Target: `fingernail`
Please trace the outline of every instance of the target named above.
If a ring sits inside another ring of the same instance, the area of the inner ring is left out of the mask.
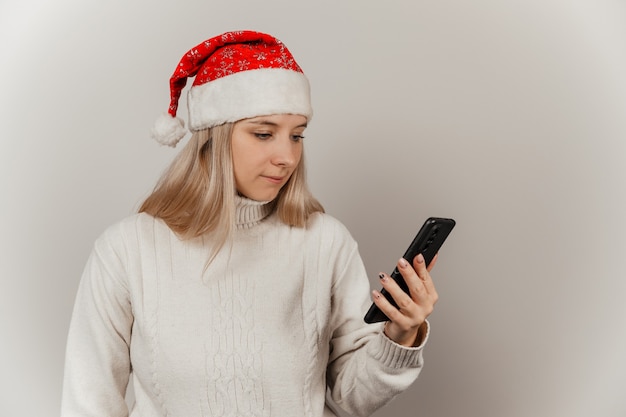
[[[408,266],[408,262],[403,258],[400,258],[399,263],[400,266],[404,268],[406,268]]]
[[[372,293],[374,297],[374,298],[378,299],[382,296],[381,295],[378,291],[374,290],[373,292],[372,290]]]
[[[422,254],[420,254],[422,253],[418,254],[417,258],[417,262],[419,263],[423,263],[424,262],[424,258]]]
[[[384,282],[385,282],[387,278],[386,277],[384,273],[380,273],[379,275],[379,279]]]

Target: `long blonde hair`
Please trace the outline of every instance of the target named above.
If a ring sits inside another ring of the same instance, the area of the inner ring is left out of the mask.
[[[231,148],[232,122],[195,132],[162,176],[153,191],[140,206],[139,212],[144,212],[161,219],[183,239],[195,238],[210,232],[214,234],[218,243],[217,252],[232,235],[235,224],[235,196],[237,192],[234,177]],[[322,205],[312,196],[306,184],[304,154],[297,167],[272,204],[281,221],[290,226],[304,227],[310,215],[316,212],[324,212]]]

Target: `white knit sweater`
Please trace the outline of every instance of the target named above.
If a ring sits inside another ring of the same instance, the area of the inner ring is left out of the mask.
[[[314,214],[305,229],[286,226],[261,203],[239,198],[237,210],[238,221],[232,245],[226,245],[207,269],[206,262],[214,243],[209,236],[183,242],[162,221],[145,214],[134,215],[111,227],[97,240],[81,280],[69,332],[64,381],[62,417],[116,417],[129,415],[124,396],[130,376],[133,380],[135,403],[129,414],[134,417],[266,416],[309,417],[334,416],[325,399],[327,385],[336,404],[356,415],[369,415],[409,386],[417,377],[422,365],[422,347],[404,348],[384,336],[379,325],[366,325],[362,318],[369,304],[369,283],[355,242],[342,224],[327,214]]]

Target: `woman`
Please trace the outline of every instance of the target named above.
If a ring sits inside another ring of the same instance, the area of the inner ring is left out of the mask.
[[[402,309],[396,309],[375,290],[372,299],[391,320],[384,325],[366,325],[362,319],[369,302],[367,277],[354,240],[342,224],[327,214],[306,188],[302,136],[312,114],[308,81],[284,44],[269,35],[248,31],[225,33],[202,43],[185,54],[170,81],[172,99],[169,110],[158,122],[152,134],[163,144],[174,146],[186,132],[176,116],[179,97],[188,77],[196,76],[188,98],[189,121],[193,136],[136,214],[109,228],[96,242],[80,283],[68,339],[62,416],[125,416],[129,414],[124,395],[132,375],[135,401],[130,414],[136,417],[177,416],[336,416],[325,399],[326,389],[339,406],[356,415],[369,415],[414,382],[422,366],[422,351],[429,330],[426,320],[438,298],[430,276],[420,255],[412,267],[403,261],[397,265],[413,291],[408,296],[384,273],[380,280]]]

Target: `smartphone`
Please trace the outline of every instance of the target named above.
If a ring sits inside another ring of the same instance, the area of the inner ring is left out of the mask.
[[[455,220],[448,218],[429,217],[424,223],[411,243],[403,256],[412,266],[413,260],[420,252],[423,256],[427,267],[431,262],[456,224]],[[365,322],[370,323],[374,323],[389,320],[385,314],[373,303],[364,318]],[[407,294],[409,293],[408,287],[403,278],[396,267],[390,275]],[[397,305],[389,293],[383,288],[381,292],[391,304],[397,307]]]

